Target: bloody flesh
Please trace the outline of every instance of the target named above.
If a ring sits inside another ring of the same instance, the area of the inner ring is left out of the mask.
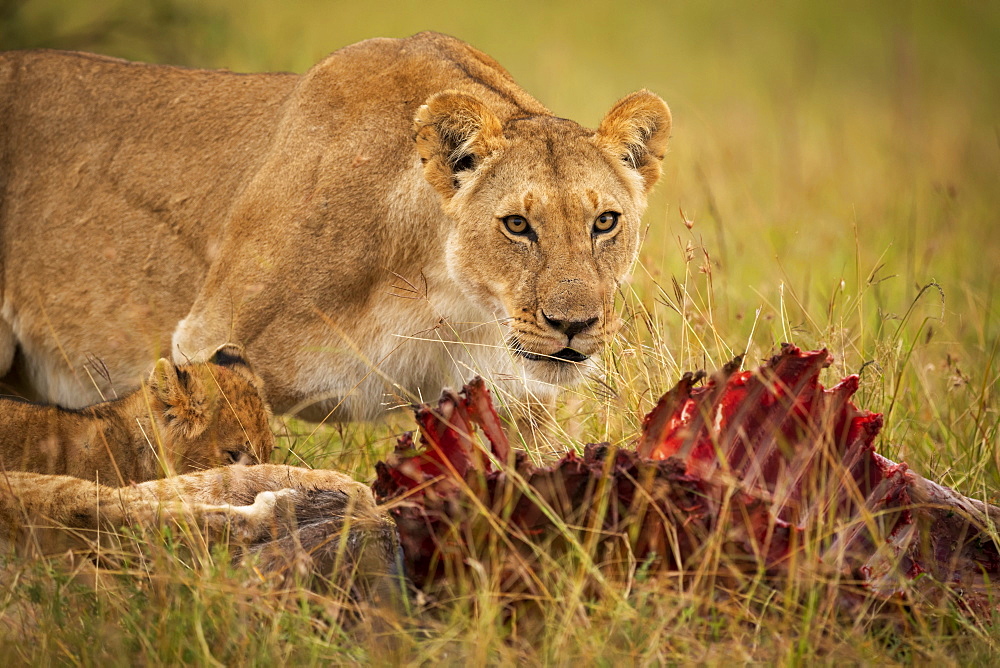
[[[826,350],[807,352],[788,345],[756,371],[740,371],[739,359],[712,375],[686,374],[646,417],[635,448],[614,448],[605,444],[587,445],[582,456],[571,452],[549,466],[537,467],[509,447],[482,379],[475,380],[458,393],[446,392],[436,406],[416,406],[419,445],[407,433],[388,462],[377,464],[376,497],[392,503],[409,576],[417,586],[428,586],[467,567],[469,558],[498,565],[504,589],[529,591],[536,586],[528,572],[573,545],[604,565],[630,559],[664,569],[689,570],[698,566],[712,537],[729,569],[780,574],[802,560],[803,546],[812,541],[807,558],[882,597],[913,591],[918,575],[951,586],[968,608],[991,608],[991,585],[1000,571],[1000,553],[990,531],[1000,519],[1000,510],[927,480],[874,452],[874,441],[882,425],[882,416],[858,408],[850,401],[859,386],[855,375],[826,390],[818,379],[831,360]],[[488,436],[484,445],[475,436],[477,426]]]

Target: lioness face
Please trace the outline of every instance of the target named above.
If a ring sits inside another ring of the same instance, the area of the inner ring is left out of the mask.
[[[619,325],[613,308],[615,292],[637,255],[642,203],[630,190],[602,149],[593,143],[592,136],[572,122],[547,118],[516,120],[505,130],[510,144],[489,163],[483,165],[453,201],[449,211],[456,222],[447,243],[447,259],[452,277],[480,302],[488,306],[509,325],[508,347],[537,379],[557,383],[571,379],[590,356],[597,354]]]
[[[511,119],[504,125],[477,100],[461,93],[442,93],[430,99],[417,115],[417,141],[427,178],[443,196],[445,211],[454,222],[445,247],[450,275],[472,299],[490,311],[507,326],[506,345],[523,366],[528,377],[545,383],[566,384],[580,376],[587,363],[616,332],[620,323],[614,308],[615,292],[636,259],[647,192],[658,177],[670,126],[669,110],[657,96],[640,91],[618,102],[595,133],[567,120],[547,116]]]

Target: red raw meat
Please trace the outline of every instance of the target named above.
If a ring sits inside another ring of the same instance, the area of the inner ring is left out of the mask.
[[[708,378],[703,372],[685,374],[646,417],[634,451],[601,444],[587,446],[582,456],[570,452],[550,466],[534,467],[521,452],[512,456],[483,380],[477,378],[459,393],[445,392],[436,408],[417,406],[420,447],[404,434],[388,462],[377,464],[376,498],[392,503],[409,574],[416,585],[424,587],[465,567],[469,557],[503,566],[507,590],[534,590],[530,567],[573,543],[607,565],[630,558],[665,569],[695,569],[713,536],[731,566],[780,575],[810,538],[820,549],[818,562],[864,585],[874,595],[891,596],[913,590],[918,574],[951,586],[970,609],[993,609],[991,584],[1000,574],[1000,552],[988,529],[1000,523],[1000,510],[927,480],[875,453],[873,443],[882,425],[882,416],[857,408],[850,399],[858,388],[858,376],[850,376],[828,390],[819,383],[820,372],[832,361],[826,350],[807,352],[786,344],[778,355],[755,371],[739,371],[739,358]],[[478,425],[488,437],[488,449],[474,436]]]

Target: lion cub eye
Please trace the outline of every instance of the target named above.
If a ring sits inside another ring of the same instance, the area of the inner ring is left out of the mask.
[[[608,233],[616,227],[620,216],[617,212],[608,211],[599,215],[596,219],[593,226],[593,232],[596,234]]]
[[[245,446],[248,450],[239,449],[223,451],[225,458],[227,464],[236,464],[251,465],[256,463],[255,458],[250,454],[249,449],[250,444],[246,442]]]
[[[514,235],[521,236],[530,236],[533,231],[528,222],[524,217],[517,215],[512,215],[501,218],[507,231]]]

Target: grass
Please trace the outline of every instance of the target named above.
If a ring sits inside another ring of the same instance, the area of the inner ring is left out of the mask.
[[[887,415],[878,451],[964,493],[996,502],[1000,485],[1000,318],[998,313],[1000,109],[1000,10],[978,3],[791,4],[533,2],[514,0],[501,8],[477,2],[397,3],[362,8],[347,2],[155,2],[124,15],[125,2],[69,3],[41,0],[30,5],[0,2],[0,47],[72,46],[130,57],[236,69],[304,69],[334,48],[372,35],[400,36],[431,28],[462,36],[503,62],[521,84],[556,112],[593,126],[616,98],[640,86],[657,90],[671,105],[676,122],[664,178],[650,204],[642,256],[620,299],[627,326],[605,356],[605,377],[570,391],[561,406],[557,450],[592,441],[628,442],[657,397],[686,370],[715,367],[744,352],[749,366],[770,355],[781,341],[830,349],[836,360],[823,382],[861,372],[858,405]],[[873,608],[847,619],[820,579],[806,576],[777,585],[759,578],[722,586],[708,565],[692,577],[653,576],[637,566],[627,579],[586,592],[572,554],[566,563],[538,572],[546,591],[530,614],[512,618],[502,614],[505,601],[489,578],[455,587],[452,598],[425,603],[418,624],[388,634],[405,663],[732,663],[987,663],[999,648],[1000,629],[992,618],[965,617],[947,606],[885,611]],[[306,664],[380,661],[386,641],[355,623],[347,600],[274,585],[228,566],[224,553],[188,558],[158,537],[141,542],[142,556],[120,575],[97,583],[72,577],[51,563],[4,562],[0,579],[0,649],[13,663],[90,665],[99,663]],[[282,458],[291,463],[338,468],[365,480],[407,422],[405,416],[382,425],[315,426],[288,420]]]

